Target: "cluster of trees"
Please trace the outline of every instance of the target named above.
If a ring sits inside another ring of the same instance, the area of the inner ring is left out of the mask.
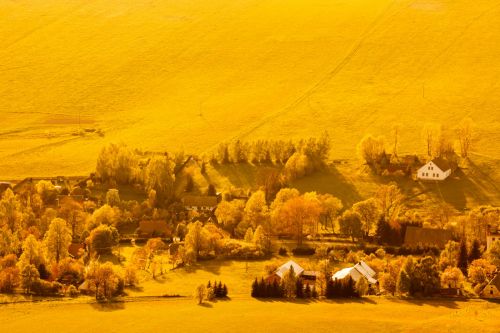
[[[228,290],[227,286],[221,282],[220,280],[218,284],[215,280],[213,284],[212,285],[211,281],[208,281],[207,285],[208,297],[206,297],[210,300],[214,298],[226,298],[228,295]]]
[[[228,163],[244,163],[248,162],[257,163],[271,163],[284,164],[296,153],[304,154],[310,158],[312,162],[325,162],[328,156],[330,148],[330,137],[326,131],[320,138],[310,138],[306,140],[301,140],[297,142],[278,140],[261,140],[249,142],[239,140],[229,143],[221,143],[215,153],[211,158],[212,162],[215,162],[223,164]]]
[[[453,130],[445,126],[432,123],[425,124],[421,135],[429,158],[440,157],[455,161],[455,141],[459,149],[462,158],[468,158],[475,138],[474,124],[471,118],[464,118]],[[371,135],[366,135],[360,142],[357,147],[358,155],[368,165],[377,170],[384,169],[392,162],[388,154],[388,150],[386,147],[386,140],[383,136],[375,137]],[[398,125],[393,127],[392,133],[391,146],[389,152],[394,159],[397,160],[399,143],[400,129]]]
[[[221,281],[218,283],[214,282],[213,286],[209,280],[207,286],[200,284],[195,290],[194,297],[198,304],[203,304],[204,300],[213,301],[217,298],[226,298],[228,294],[228,290],[225,284],[223,286]]]
[[[434,258],[430,256],[425,257],[415,260],[410,255],[406,260],[401,270],[400,270],[397,282],[397,289],[399,293],[407,293],[412,296],[417,295],[430,296],[436,294],[439,290],[441,286],[440,274],[439,273],[438,264]]]
[[[260,281],[256,278],[252,285],[251,292],[251,296],[255,298],[298,298],[302,299],[307,298],[318,298],[318,293],[315,284],[312,288],[307,282],[305,286],[301,278],[296,276],[292,266],[284,275],[280,282],[276,279],[266,280],[262,277]]]
[[[111,143],[103,148],[98,155],[96,167],[96,176],[102,181],[112,185],[121,184],[140,184],[147,193],[154,191],[157,203],[161,205],[166,205],[172,202],[174,197],[174,187],[176,166],[182,163],[183,154],[177,155],[170,155],[166,153],[162,155],[154,154],[150,155],[134,150],[123,144],[115,144]]]
[[[336,279],[328,279],[326,286],[325,297],[329,299],[340,298],[348,298],[359,297],[365,295],[368,291],[368,283],[365,279],[361,277],[356,284],[350,276],[342,280]]]
[[[94,291],[96,300],[103,299],[109,299],[122,293],[125,285],[125,282],[122,276],[115,270],[114,266],[110,261],[103,264],[97,261],[92,261],[89,265],[85,277],[85,279],[89,285]]]
[[[297,190],[292,188],[283,188],[277,194],[274,200],[268,205],[264,190],[255,191],[246,203],[240,200],[224,201],[220,203],[215,213],[219,222],[231,236],[243,238],[249,242],[251,233],[253,233],[252,241],[261,245],[266,251],[270,250],[271,235],[289,235],[295,237],[299,247],[307,234],[315,234],[319,232],[320,223],[327,225],[333,224],[343,206],[340,200],[328,194],[319,195],[314,192],[310,192],[302,194]]]

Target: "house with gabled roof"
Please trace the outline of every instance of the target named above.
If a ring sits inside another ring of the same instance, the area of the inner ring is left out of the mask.
[[[356,265],[342,269],[334,274],[333,273],[332,279],[335,280],[337,279],[340,280],[350,277],[356,282],[361,278],[365,278],[370,285],[377,285],[378,281],[375,278],[376,272],[363,261],[359,261]]]
[[[268,282],[273,282],[275,281],[280,282],[288,271],[293,268],[295,275],[301,279],[305,285],[306,284],[314,285],[318,273],[314,271],[308,271],[306,270],[293,260],[289,260],[289,261],[277,268],[267,279]]]
[[[182,198],[182,202],[185,209],[189,211],[210,212],[214,211],[217,206],[218,202],[218,198],[215,196],[205,196],[187,195]]]
[[[480,293],[480,296],[484,298],[500,298],[500,273],[497,273],[494,277],[484,288]]]
[[[424,180],[431,180],[440,181],[444,180],[450,176],[454,168],[453,164],[447,160],[440,158],[436,158],[424,164],[425,165],[418,169],[417,174],[417,179]]]

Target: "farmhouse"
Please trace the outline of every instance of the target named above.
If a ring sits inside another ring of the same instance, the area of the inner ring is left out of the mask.
[[[290,259],[289,261],[277,268],[275,272],[267,278],[267,281],[272,282],[277,281],[279,283],[287,271],[289,271],[292,266],[296,276],[301,278],[304,283],[309,284],[314,284],[317,276],[317,272],[313,271],[307,271],[294,261]]]
[[[441,158],[437,158],[430,161],[420,168],[417,172],[417,179],[424,180],[435,180],[440,181],[444,180],[450,176],[452,172],[452,166],[450,162]]]
[[[500,273],[497,273],[493,279],[488,283],[482,291],[481,290],[480,296],[484,298],[500,298]]]
[[[188,195],[181,198],[185,209],[189,211],[206,212],[211,212],[217,207],[218,201],[217,196],[202,196]]]
[[[452,232],[448,230],[440,229],[424,228],[412,226],[408,226],[405,233],[404,244],[408,246],[436,246],[443,249],[448,241],[452,240]]]
[[[370,285],[375,285],[379,282],[374,278],[377,273],[362,260],[355,265],[351,267],[345,268],[333,274],[332,279],[337,280],[335,279],[341,280],[350,276],[356,283],[361,277],[364,277]]]

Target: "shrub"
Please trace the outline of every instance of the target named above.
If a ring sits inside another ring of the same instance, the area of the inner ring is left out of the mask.
[[[67,294],[71,297],[77,297],[79,295],[79,291],[78,290],[74,285],[70,285],[68,289],[67,290]]]
[[[297,247],[292,250],[292,253],[297,256],[301,255],[305,256],[314,255],[316,250],[314,249],[316,248],[304,247]]]
[[[279,251],[278,252],[279,255],[282,256],[287,256],[288,252],[287,254],[287,249],[283,247],[280,247]]]
[[[44,296],[52,296],[59,295],[63,285],[58,282],[51,282],[44,280],[39,279],[33,282],[30,289],[34,294]]]

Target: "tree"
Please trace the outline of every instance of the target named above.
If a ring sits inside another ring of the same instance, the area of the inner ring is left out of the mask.
[[[301,196],[289,200],[284,204],[280,211],[279,219],[284,227],[283,229],[294,235],[297,241],[297,246],[301,246],[304,238],[304,234],[314,229],[316,222],[319,218],[321,208],[318,201],[313,200],[309,200]]]
[[[22,253],[19,260],[20,269],[23,270],[25,266],[33,265],[38,268],[39,264],[45,263],[45,257],[44,257],[42,244],[32,235],[29,235],[24,241],[22,245]]]
[[[493,278],[496,270],[496,266],[492,264],[486,259],[477,259],[472,261],[468,269],[468,277],[472,284],[475,285],[479,284],[483,284],[487,282]]]
[[[469,255],[468,261],[470,263],[477,259],[480,259],[482,254],[481,249],[480,242],[476,239],[472,242],[471,249]]]
[[[286,297],[291,298],[295,296],[296,290],[296,284],[297,278],[292,265],[291,265],[289,270],[286,271],[283,276],[282,282],[284,290],[285,296]]]
[[[463,239],[460,244],[458,256],[458,261],[457,265],[460,270],[461,270],[463,274],[467,274],[468,264],[468,254],[466,242]]]
[[[40,280],[40,275],[36,266],[32,264],[28,264],[23,267],[21,271],[21,283],[23,288],[27,294],[30,293],[32,287],[34,283]]]
[[[252,243],[253,241],[253,231],[251,227],[249,227],[246,232],[244,237],[244,241],[248,243]]]
[[[350,236],[353,242],[358,238],[362,236],[362,228],[361,219],[358,213],[351,210],[346,210],[342,216],[339,221],[340,232],[344,235]]]
[[[343,207],[342,201],[335,197],[330,194],[317,195],[321,205],[321,209],[320,220],[324,227],[326,228],[330,225],[332,233],[334,230],[334,223]]]
[[[265,230],[260,224],[255,231],[253,235],[253,243],[259,248],[266,254],[270,254],[271,250],[272,242],[270,233]]]
[[[96,254],[110,254],[114,246],[118,245],[119,239],[119,235],[118,231],[114,227],[103,224],[91,231],[89,238],[89,243],[91,250]]]
[[[138,166],[138,158],[134,152],[124,144],[115,144],[111,143],[103,148],[100,152],[97,159],[96,172],[99,177],[104,181],[114,181],[118,183],[126,184],[131,182],[135,179]]]
[[[405,198],[398,187],[394,182],[388,185],[384,185],[380,186],[376,194],[375,200],[376,199],[380,207],[381,213],[385,220],[389,223],[393,223],[397,217],[404,203]]]
[[[414,278],[415,270],[415,262],[412,256],[408,256],[404,264],[399,273],[397,283],[397,291],[402,294],[408,293],[412,295],[416,289]]]
[[[95,296],[96,300],[101,299],[99,298],[109,299],[118,293],[121,289],[120,285],[122,281],[121,277],[115,272],[113,266],[111,262],[107,262],[102,264],[96,261],[92,261],[89,265],[86,276],[86,281],[95,288]]]
[[[273,231],[278,233],[282,231],[281,229],[283,226],[280,219],[281,210],[286,202],[289,200],[300,196],[300,192],[296,189],[292,188],[282,188],[277,194],[275,198],[270,207],[270,211],[271,221]]]
[[[460,144],[461,156],[464,158],[468,158],[472,143],[474,131],[474,124],[471,118],[466,117],[459,124],[456,130]]]
[[[186,251],[194,253],[195,260],[197,260],[202,250],[207,247],[208,239],[207,231],[203,228],[203,224],[198,221],[188,224],[187,229],[188,227],[188,232],[185,238],[185,243]]]
[[[48,204],[52,203],[56,200],[57,192],[55,186],[49,181],[43,180],[38,181],[35,186],[36,191],[39,195],[43,202],[43,203]]]
[[[367,281],[364,277],[360,277],[356,283],[355,286],[356,291],[360,297],[362,297],[367,294],[369,289],[369,285]]]
[[[106,194],[106,204],[112,207],[116,206],[120,204],[120,200],[119,191],[118,189],[109,189]]]
[[[492,264],[498,267],[500,267],[500,240],[494,240],[496,241],[492,242],[490,247],[488,251],[487,252],[487,257]]]
[[[441,275],[441,285],[445,288],[462,288],[462,285],[464,280],[464,276],[459,268],[455,267],[447,267]]]
[[[68,257],[68,249],[72,241],[72,237],[71,230],[67,225],[66,221],[60,218],[57,218],[52,221],[46,234],[45,233],[44,244],[47,251],[47,258],[50,260],[55,260],[57,264],[62,259]]]
[[[299,179],[312,172],[314,167],[312,166],[308,156],[300,152],[295,152],[287,161],[284,167],[283,172],[287,181],[291,182],[297,179]]]
[[[174,174],[175,163],[166,156],[155,156],[151,158],[144,171],[144,184],[147,191],[155,190],[158,201],[164,204],[171,200],[174,193],[175,172]]]
[[[224,228],[233,236],[235,227],[242,221],[245,204],[243,200],[235,200],[231,201],[222,201],[217,207],[215,213],[218,222],[223,224]]]
[[[144,249],[146,253],[146,257],[148,261],[147,267],[148,269],[153,262],[156,266],[155,257],[156,256],[160,254],[167,249],[167,245],[160,239],[162,238],[152,238],[150,239],[149,239],[144,247]],[[160,261],[160,270],[163,271],[162,261]],[[155,278],[155,273],[153,270],[153,278]]]
[[[457,267],[458,265],[458,261],[459,257],[460,247],[459,243],[450,240],[445,246],[445,247],[441,252],[439,260],[439,265],[442,270],[449,266],[453,267]]]
[[[422,293],[425,296],[431,296],[439,290],[440,286],[440,280],[439,271],[436,263],[433,257],[427,256],[419,260],[415,266],[415,273],[414,277],[416,281],[417,291]]]
[[[438,135],[438,126],[435,124],[431,123],[427,123],[424,127],[422,132],[422,136],[424,140],[427,150],[427,154],[429,157],[433,155],[432,154],[434,149],[434,144],[437,139]]]
[[[261,169],[257,172],[256,179],[256,183],[264,188],[265,195],[266,201],[271,201],[275,196],[280,189],[282,185],[282,180],[281,175],[277,168],[266,167]]]
[[[269,209],[267,205],[265,196],[265,192],[261,190],[258,190],[251,195],[244,208],[245,218],[255,229],[259,224],[268,219]]]
[[[60,200],[59,216],[67,222],[71,229],[71,233],[74,237],[81,234],[83,230],[86,215],[83,210],[83,206],[78,202],[70,198],[65,198],[64,200]]]
[[[22,221],[21,204],[17,197],[9,187],[3,194],[0,203],[0,226],[7,226],[11,232],[15,232],[20,230]]]
[[[91,218],[89,222],[88,229],[92,229],[102,224],[111,225],[116,225],[118,221],[120,215],[120,211],[118,207],[111,207],[108,203],[93,211]]]
[[[366,135],[360,142],[357,147],[358,155],[369,165],[373,165],[380,160],[380,159],[385,153],[384,141],[383,137],[378,137],[376,138],[371,135]]]
[[[381,289],[388,293],[394,295],[397,290],[398,278],[399,273],[402,265],[402,260],[397,260],[390,263],[388,263],[385,270],[381,275],[379,279]]]
[[[200,305],[203,303],[203,302],[206,296],[206,288],[204,284],[201,284],[196,288],[195,293],[195,298],[197,301],[199,306]]]
[[[371,198],[354,204],[352,208],[353,211],[358,214],[362,223],[362,230],[365,236],[369,236],[370,233],[378,220],[380,214],[379,207],[375,198]]]

